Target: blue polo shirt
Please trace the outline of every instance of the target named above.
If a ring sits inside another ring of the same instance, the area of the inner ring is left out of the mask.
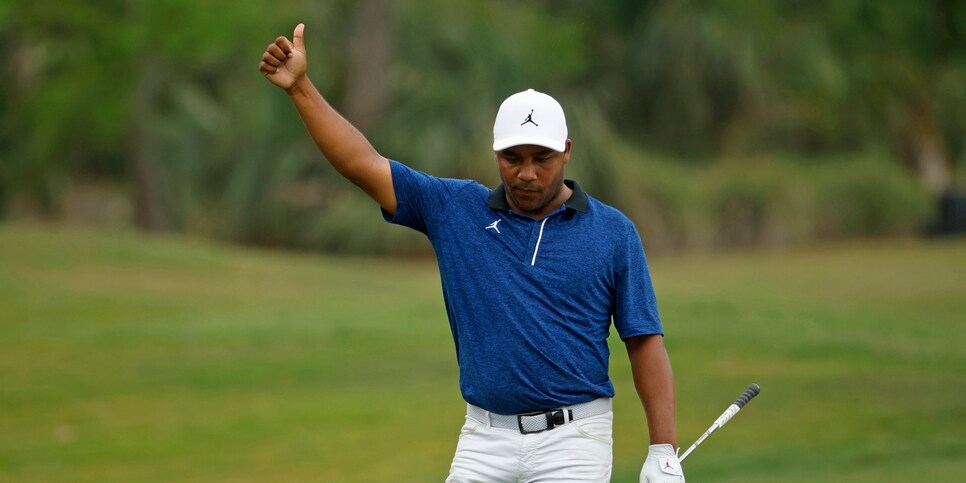
[[[618,211],[585,194],[575,182],[566,180],[574,195],[562,206],[539,221],[510,210],[502,185],[493,191],[474,181],[437,178],[411,169],[393,160],[391,166],[397,208],[394,216],[383,213],[387,221],[412,228],[427,235],[435,251],[441,277],[443,297],[456,348],[462,395],[467,402],[501,415],[556,408],[614,396],[614,388],[608,374],[609,349],[606,341],[612,320],[620,338],[663,333],[641,240],[632,222]]]

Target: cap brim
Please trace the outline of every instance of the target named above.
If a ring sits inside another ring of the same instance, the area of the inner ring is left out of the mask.
[[[541,137],[536,137],[516,136],[495,140],[493,144],[494,151],[501,151],[511,147],[523,145],[533,145],[542,146],[563,153],[566,149],[566,141],[562,141]]]

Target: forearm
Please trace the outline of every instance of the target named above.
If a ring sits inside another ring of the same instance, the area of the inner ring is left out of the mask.
[[[651,444],[667,443],[677,447],[675,415],[675,394],[672,368],[663,341],[663,337],[659,335],[633,337],[626,341],[627,348],[631,363],[635,387],[645,410]]]
[[[325,157],[340,174],[361,188],[390,214],[395,213],[396,201],[389,162],[377,152],[363,135],[328,104],[306,75],[307,65],[304,37],[304,24],[298,24],[293,32],[292,41],[281,36],[267,46],[259,65],[259,71],[272,83],[285,90],[299,113],[307,130]]]
[[[337,171],[352,182],[361,185],[373,164],[385,162],[384,158],[378,153],[361,133],[328,104],[306,75],[302,76],[291,88],[286,90],[297,110],[307,130],[322,153]]]

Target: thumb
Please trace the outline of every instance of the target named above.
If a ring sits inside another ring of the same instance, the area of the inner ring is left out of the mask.
[[[305,24],[301,23],[296,26],[294,31],[293,36],[294,49],[305,53],[304,38],[304,25]]]

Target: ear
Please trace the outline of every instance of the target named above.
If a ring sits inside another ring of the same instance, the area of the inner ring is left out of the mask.
[[[565,151],[563,152],[564,156],[564,163],[565,165],[569,161],[571,153],[572,144],[572,140],[571,139],[567,139],[565,146]]]

